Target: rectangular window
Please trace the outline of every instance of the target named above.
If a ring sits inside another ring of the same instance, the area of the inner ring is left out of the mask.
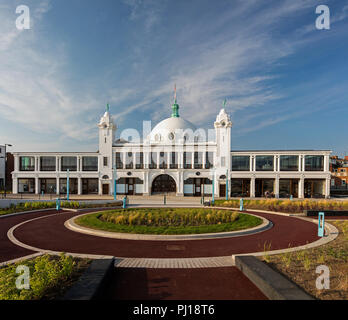
[[[122,153],[118,152],[116,152],[116,169],[123,169]]]
[[[214,160],[213,157],[213,152],[206,152],[206,156],[205,169],[209,169],[213,167]]]
[[[137,152],[136,155],[136,169],[143,169],[144,167],[144,159],[143,152]]]
[[[280,158],[280,171],[298,171],[299,167],[299,157],[295,155],[281,155]]]
[[[324,171],[324,156],[314,156],[306,155],[305,158],[305,171]]]
[[[274,156],[256,156],[256,171],[273,171],[274,169]]]
[[[82,157],[82,171],[98,171],[98,157]]]
[[[183,153],[184,169],[192,169],[192,153],[190,152],[185,152]]]
[[[34,157],[24,156],[22,157],[20,157],[20,171],[35,171],[35,159]]]
[[[42,156],[44,157],[40,157],[40,171],[56,171],[56,157],[46,157]]]
[[[69,168],[69,171],[77,171],[77,157],[72,157],[64,156],[66,157],[61,157],[61,171],[67,171]]]
[[[232,171],[250,171],[250,156],[232,156]]]
[[[104,167],[107,167],[108,165],[108,157],[103,157],[103,163]]]
[[[171,152],[171,158],[170,169],[177,169],[178,167],[178,153],[176,152]]]
[[[156,169],[157,167],[157,152],[151,152],[150,155],[150,161],[149,168],[152,169]]]
[[[167,154],[163,152],[160,152],[159,164],[159,168],[162,169],[166,169],[167,167]]]
[[[203,167],[203,153],[201,152],[194,152],[194,168],[197,169],[202,169]]]
[[[18,192],[21,193],[35,193],[35,180],[34,178],[30,178],[28,179],[18,179]]]

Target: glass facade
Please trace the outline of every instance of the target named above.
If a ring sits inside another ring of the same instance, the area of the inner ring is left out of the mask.
[[[149,168],[152,169],[156,169],[157,167],[157,152],[151,152],[150,155],[150,161]]]
[[[203,153],[201,152],[194,152],[194,169],[202,169],[203,167]]]
[[[76,178],[69,178],[69,193],[72,194],[77,194],[78,192],[78,179]],[[65,178],[60,178],[59,189],[60,189],[59,192],[61,194],[67,194],[67,179]]]
[[[255,159],[256,167],[256,171],[273,171],[274,169],[274,156],[272,155],[270,156],[256,156]]]
[[[116,169],[123,169],[123,166],[122,153],[118,152],[116,152]]]
[[[176,152],[171,152],[170,170],[171,169],[177,169],[178,167],[178,153]]]
[[[324,171],[324,156],[315,156],[307,155],[309,156],[305,156],[305,171]]]
[[[82,193],[85,194],[98,194],[98,185],[99,183],[97,178],[93,178],[87,179],[89,178],[84,179],[83,177],[82,182]]]
[[[131,152],[126,152],[126,169],[133,169],[133,153]]]
[[[250,156],[232,156],[232,171],[250,171]]]
[[[144,167],[144,159],[143,152],[137,152],[136,155],[136,169],[143,169]]]
[[[209,169],[213,167],[214,160],[213,156],[214,156],[213,152],[206,152],[206,158],[205,169]]]
[[[28,179],[18,179],[18,192],[21,193],[35,193],[35,180],[34,178],[30,178]]]
[[[82,171],[98,171],[98,157],[82,157]]]
[[[34,157],[26,156],[22,156],[24,157],[20,157],[20,166],[19,170],[22,171],[35,171],[35,159]]]
[[[56,157],[47,157],[43,156],[45,157],[40,157],[40,171],[56,171]]]
[[[69,171],[77,171],[77,157],[73,157],[65,156],[63,157],[61,157],[61,171],[67,171],[69,168]]]
[[[191,169],[192,167],[192,153],[190,152],[184,152],[183,155],[184,169]]]
[[[49,194],[55,194],[56,192],[56,179],[54,178],[46,178],[48,179],[43,178],[41,179],[40,180],[40,193]]]
[[[280,171],[298,171],[299,169],[299,157],[296,155],[281,155],[280,158]]]
[[[163,152],[160,152],[159,163],[159,168],[162,169],[166,169],[167,167],[167,154]]]

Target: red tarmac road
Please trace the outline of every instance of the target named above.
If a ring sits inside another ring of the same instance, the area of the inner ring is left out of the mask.
[[[319,239],[317,235],[317,226],[311,222],[292,217],[261,213],[256,213],[270,220],[275,225],[271,229],[257,234],[223,239],[171,241],[150,241],[113,239],[98,237],[74,232],[65,228],[64,222],[77,214],[70,212],[63,212],[56,214],[50,212],[27,214],[21,216],[4,218],[0,220],[1,243],[0,248],[0,261],[4,261],[32,253],[31,251],[20,248],[10,243],[6,236],[7,230],[20,222],[40,216],[47,216],[44,218],[29,222],[15,229],[14,236],[20,241],[28,245],[42,249],[76,253],[111,255],[118,257],[161,258],[184,258],[224,256],[241,253],[257,252],[264,251],[264,245],[271,245],[271,250],[274,250],[302,245]]]

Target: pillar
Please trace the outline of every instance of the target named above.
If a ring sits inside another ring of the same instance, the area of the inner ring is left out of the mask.
[[[12,190],[13,194],[17,194],[18,192],[18,180],[17,178],[13,178],[12,185]]]
[[[299,181],[298,190],[298,197],[301,199],[305,198],[304,197],[304,177],[301,177]]]
[[[58,177],[56,177],[56,194],[59,195],[60,193],[60,178]]]
[[[39,194],[39,178],[37,177],[35,177],[35,194]]]
[[[326,199],[330,198],[330,186],[331,180],[330,176],[328,177],[327,177],[325,181],[326,181],[325,184],[325,192],[324,194]]]
[[[253,198],[255,197],[255,177],[251,177],[250,184],[250,197]]]
[[[275,185],[274,187],[275,191],[274,189],[275,198],[279,198],[279,176],[277,173],[275,180]]]
[[[102,195],[102,183],[101,179],[98,179],[98,194],[101,195]]]
[[[78,177],[78,195],[82,195],[82,178],[80,177]]]

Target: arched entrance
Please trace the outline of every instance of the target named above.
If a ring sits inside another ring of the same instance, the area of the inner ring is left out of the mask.
[[[152,189],[151,187],[152,194],[161,193],[165,193],[176,192],[176,183],[174,179],[170,176],[166,174],[163,174],[158,176],[153,180],[152,185]]]

